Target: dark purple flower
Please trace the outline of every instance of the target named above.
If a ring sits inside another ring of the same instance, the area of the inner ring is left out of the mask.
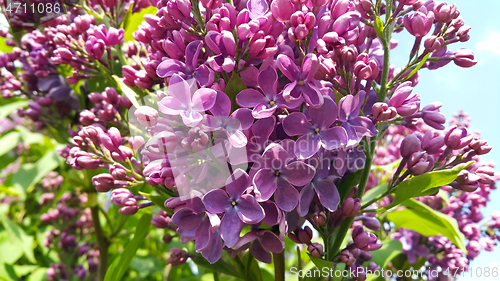
[[[323,97],[318,88],[317,81],[313,78],[319,67],[319,63],[315,54],[309,54],[304,57],[301,69],[299,69],[293,60],[286,55],[280,54],[277,58],[279,68],[282,72],[291,82],[284,87],[283,94],[284,99],[289,103],[301,102],[304,100],[310,105],[314,107],[319,107],[324,103]]]
[[[244,224],[255,224],[261,221],[264,217],[264,211],[255,198],[249,194],[244,193],[251,185],[251,181],[248,175],[242,169],[238,169],[226,180],[226,191],[219,189],[213,190],[203,196],[203,202],[208,212],[216,214],[221,213],[225,213],[221,221],[220,230],[221,235],[228,247],[234,246],[240,237],[239,236]]]
[[[235,65],[235,61],[234,57],[236,52],[236,47],[234,38],[232,33],[224,30],[220,33],[216,31],[209,31],[205,37],[206,43],[211,50],[216,54],[208,58],[207,62],[213,70],[218,72],[223,71],[229,72],[233,71]]]
[[[321,204],[328,210],[332,212],[336,210],[340,200],[339,193],[334,183],[329,177],[329,170],[330,166],[329,159],[322,159],[322,157],[312,157],[307,162],[315,168],[316,172],[311,182],[302,188],[300,192],[299,203],[297,211],[301,216],[307,215],[310,206],[315,194],[316,194]],[[326,163],[320,160],[327,160]]]
[[[253,117],[257,119],[266,118],[272,116],[278,108],[292,108],[298,106],[298,104],[287,104],[281,94],[277,94],[278,80],[278,76],[275,69],[270,66],[267,69],[261,72],[258,77],[258,85],[262,91],[263,94],[256,90],[252,89],[245,89],[238,94],[236,98],[237,103],[242,107],[253,108],[252,113]]]
[[[363,105],[366,93],[360,90],[356,96],[348,95],[342,98],[339,102],[339,120],[343,122],[342,126],[347,133],[347,147],[352,147],[358,144],[365,135],[371,137],[376,136],[378,132],[373,123],[369,118],[363,116],[359,116],[361,106]]]
[[[283,124],[283,128],[289,136],[293,136],[300,135],[295,144],[295,154],[300,159],[306,159],[312,156],[322,147],[328,150],[339,149],[347,144],[347,134],[344,128],[337,126],[331,127],[337,118],[338,108],[334,101],[329,98],[324,98],[324,102],[322,106],[318,108],[309,108],[309,114],[312,120],[312,124],[308,122],[307,118],[302,112],[293,112],[284,119]]]
[[[185,52],[185,63],[175,59],[166,59],[158,65],[156,72],[159,77],[163,78],[170,77],[174,74],[177,74],[192,84],[193,79],[197,81],[202,86],[210,86],[214,80],[214,73],[210,68],[203,64],[198,67],[198,60],[199,54],[203,46],[203,41],[193,41],[187,45]]]
[[[253,180],[255,188],[255,192],[259,201],[267,201],[274,193],[274,199],[277,205],[283,210],[288,212],[294,209],[297,205],[299,196],[299,192],[291,185],[303,186],[309,183],[313,179],[315,172],[314,167],[299,161],[289,163],[290,155],[281,145],[274,143],[267,147],[262,156],[264,167],[257,172]]]
[[[250,232],[241,237],[237,243],[232,247],[236,249],[243,248],[250,244],[250,254],[258,260],[262,262],[270,264],[272,261],[272,256],[270,252],[275,253],[281,253],[285,246],[284,242],[278,236],[272,232],[268,230],[263,230],[256,232]]]

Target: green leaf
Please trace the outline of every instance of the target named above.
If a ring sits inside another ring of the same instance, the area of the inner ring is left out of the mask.
[[[262,281],[263,279],[262,274],[257,261],[252,255],[249,250],[244,256],[243,255],[242,261],[245,266],[246,271],[246,275],[249,276],[252,281]]]
[[[88,89],[91,92],[103,92],[108,85],[109,87],[107,79],[103,76],[101,77],[89,79],[86,81]]]
[[[40,266],[37,265],[13,265],[15,273],[16,271],[17,277],[21,277],[33,272],[35,270]]]
[[[18,279],[15,272],[13,267],[12,266],[12,265],[4,263],[5,264],[0,264],[0,280],[11,281],[17,281]]]
[[[16,102],[11,103],[1,106],[0,109],[0,119],[2,119],[8,116],[14,111],[19,108],[23,108],[27,106],[28,105],[28,101],[18,101]]]
[[[48,173],[56,168],[60,165],[62,159],[56,150],[50,150],[40,159],[34,164],[30,163],[22,165],[18,172],[13,175],[12,182],[14,184],[18,184],[22,187],[24,191],[30,192],[33,186],[38,182]]]
[[[34,133],[28,130],[26,127],[22,126],[16,126],[16,130],[19,132],[23,142],[25,145],[29,145],[37,143],[39,143],[43,144],[44,142],[44,137],[42,134],[38,133]]]
[[[411,199],[401,204],[409,208],[397,211],[388,214],[388,219],[394,223],[399,229],[399,227],[411,229],[425,236],[435,236],[440,234],[446,237],[465,253],[468,254],[465,245],[465,236],[460,232],[457,221],[453,218],[446,215],[433,209],[428,206],[413,199]]]
[[[0,51],[5,54],[6,53],[12,52],[13,51],[13,47],[6,45],[5,40],[5,38],[4,37],[0,37]]]
[[[30,274],[26,280],[27,281],[42,281],[47,279],[45,279],[46,273],[48,268],[38,268],[31,274]]]
[[[196,265],[222,273],[239,278],[242,278],[241,274],[237,271],[235,269],[233,266],[220,259],[216,262],[212,264],[211,264],[204,258],[200,256],[195,256],[197,257],[191,257],[191,258]]]
[[[107,281],[122,280],[122,277],[129,267],[136,253],[140,246],[144,241],[149,232],[151,224],[152,214],[144,214],[139,220],[138,225],[137,223],[136,231],[133,238],[129,243],[124,250],[113,262],[108,269],[107,273],[104,280]]]
[[[455,180],[459,172],[471,165],[473,161],[461,164],[460,164],[450,169],[443,170],[426,173],[418,176],[413,177],[400,183],[396,188],[394,201],[389,205],[383,208],[381,208],[377,211],[382,211],[387,210],[411,198],[429,195],[437,191],[436,188],[446,185]]]
[[[387,183],[382,183],[372,188],[366,192],[365,193],[362,198],[361,205],[363,205],[374,199],[378,196],[387,191],[388,186]]]
[[[308,255],[310,259],[314,264],[316,268],[322,272],[323,272],[323,268],[329,268],[330,276],[333,269],[333,276],[334,276],[333,280],[340,280],[337,278],[335,278],[335,276],[339,276],[339,273],[335,273],[336,271],[340,271],[344,270],[346,264],[338,263],[336,267],[335,264],[331,261],[329,261],[319,258],[312,257],[309,253]],[[310,269],[314,271],[314,268]],[[307,277],[303,279],[307,280]],[[324,278],[323,279],[319,279],[319,280],[323,280]],[[306,269],[305,267],[304,272]]]
[[[402,249],[402,245],[400,241],[398,240],[388,240],[383,242],[383,247],[373,252],[372,251],[373,257],[372,261],[374,262],[383,268],[385,268],[390,261],[399,254],[401,253]]]
[[[403,79],[400,81],[405,81],[411,78],[424,64],[427,60],[431,54],[432,53],[428,53],[421,61],[414,70]]]
[[[134,40],[132,33],[138,29],[139,25],[141,25],[141,24],[144,19],[144,15],[149,14],[153,14],[154,16],[158,10],[156,7],[152,6],[149,7],[141,10],[140,12],[131,14],[133,13],[130,10],[130,15],[126,21],[128,23],[124,23],[124,36],[125,42],[132,41]],[[127,14],[129,13],[127,10]]]
[[[352,188],[359,184],[360,179],[362,172],[362,170],[360,170],[350,174],[341,181],[340,182],[337,186],[340,196],[342,202]]]
[[[225,90],[225,92],[231,100],[232,107],[232,111],[238,108],[238,106],[236,102],[236,97],[239,93],[247,88],[245,83],[241,80],[240,76],[233,72],[230,79],[227,84]]]
[[[17,240],[6,231],[2,231],[1,233],[0,231],[0,253],[10,253],[8,254],[0,254],[0,264],[3,263],[13,264],[14,263],[23,255],[23,251],[17,244]]]
[[[374,28],[378,37],[381,41],[384,46],[386,44],[386,40],[384,34],[384,24],[380,17],[377,16],[375,21],[374,24]]]
[[[0,156],[1,156],[15,148],[19,143],[21,139],[21,137],[20,133],[14,131],[9,133],[8,133],[0,138]]]
[[[2,223],[6,230],[13,239],[12,240],[23,252],[30,262],[36,263],[32,246],[34,241],[33,237],[26,234],[22,228],[7,218],[3,218]]]
[[[113,74],[113,78],[118,85],[120,89],[131,102],[136,109],[140,107],[140,105],[137,100],[138,95],[128,86],[124,83],[121,80],[118,76],[114,75]]]
[[[138,193],[143,196],[147,198],[148,200],[152,202],[163,210],[169,213],[173,213],[171,209],[167,209],[164,204],[165,202],[168,198],[160,195],[151,194],[139,191]]]

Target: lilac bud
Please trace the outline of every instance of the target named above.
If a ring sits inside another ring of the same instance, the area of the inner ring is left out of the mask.
[[[188,257],[189,257],[187,252],[178,248],[174,248],[170,249],[170,255],[166,262],[167,264],[171,264],[173,266],[178,266],[183,264],[186,263]]]
[[[444,38],[442,37],[437,37],[433,35],[425,39],[424,43],[424,47],[430,52],[435,52],[442,48],[444,45]]]
[[[114,163],[110,168],[109,170],[111,175],[112,175],[115,180],[125,180],[127,176],[127,172],[125,168],[120,164],[118,163]]]
[[[347,265],[351,265],[355,262],[356,258],[353,255],[349,250],[346,249],[342,251],[339,257],[339,261],[346,264]]]
[[[95,92],[93,92],[89,94],[88,97],[94,104],[97,104],[103,101],[104,97],[102,94]]]
[[[106,42],[108,46],[114,46],[122,42],[124,38],[124,32],[123,28],[115,29],[117,28],[111,27],[110,27],[107,32],[106,39],[107,39]]]
[[[317,226],[322,226],[326,225],[327,219],[326,214],[323,212],[315,212],[312,216],[313,220]]]
[[[114,151],[118,149],[118,147],[114,142],[109,135],[103,132],[101,133],[99,133],[99,139],[101,143],[104,147],[110,151]]]
[[[495,172],[493,168],[488,166],[480,166],[475,172],[480,178],[478,181],[483,184],[491,184],[495,183]]]
[[[131,197],[124,199],[122,202],[123,207],[119,209],[119,212],[120,214],[128,216],[133,215],[138,211],[138,205],[136,199],[132,197]]]
[[[47,193],[45,193],[41,195],[40,205],[43,205],[48,201],[54,200],[55,196],[55,194],[51,192]]]
[[[355,199],[351,198],[347,198],[343,203],[341,209],[343,215],[347,217],[351,217],[357,215],[361,208],[360,199],[358,198]]]
[[[372,107],[372,112],[373,116],[376,120],[385,121],[389,120],[393,118],[397,115],[397,111],[395,107],[391,107],[385,103],[381,102],[376,102]]]
[[[451,21],[457,17],[458,17],[459,13],[455,4],[451,5],[449,5],[445,2],[441,2],[435,6],[434,7],[435,20],[438,22],[447,23],[451,22]]]
[[[296,243],[301,244],[309,244],[312,238],[312,231],[307,225],[303,230],[301,227],[297,226],[293,232],[289,233],[289,238]]]
[[[79,247],[78,252],[78,256],[82,256],[86,254],[87,254],[87,251],[88,253],[90,249],[89,248],[87,245],[88,244],[83,244]]]
[[[411,81],[407,81],[398,86],[390,99],[389,104],[397,109],[398,114],[405,117],[413,114],[417,112],[420,106],[420,97],[416,94],[412,94],[413,89]]]
[[[423,136],[421,142],[421,146],[423,150],[430,154],[437,154],[442,152],[443,151],[444,141],[444,137],[439,135],[439,133],[435,131],[427,131]]]
[[[121,145],[118,149],[120,154],[121,155],[123,160],[120,161],[126,161],[126,159],[130,159],[134,156],[133,151],[129,148],[125,146]]]
[[[134,114],[141,125],[148,127],[151,127],[157,124],[157,120],[159,115],[157,110],[148,106],[140,106],[134,113]]]
[[[380,222],[377,218],[368,216],[360,216],[354,219],[356,220],[360,220],[362,221],[364,226],[374,231],[380,231],[380,226],[381,226]]]
[[[133,136],[135,137],[130,137],[128,141],[129,141],[129,145],[130,145],[132,149],[137,151],[144,146],[145,142],[144,138],[141,136]]]
[[[488,143],[484,140],[474,137],[469,146],[472,149],[478,154],[476,155],[483,155],[488,153],[492,148],[492,146],[488,145]]]
[[[170,222],[171,222],[170,219],[167,218],[163,216],[155,215],[157,216],[153,216],[151,223],[154,227],[159,228],[167,228]]]
[[[104,173],[95,176],[92,178],[92,182],[98,192],[107,192],[113,188],[114,186],[114,178],[109,174]]]
[[[357,248],[361,248],[359,249],[366,247],[370,241],[370,238],[369,233],[368,233],[363,230],[363,226],[359,225],[356,225],[352,232],[352,237],[353,241]]]
[[[411,156],[414,152],[416,152],[420,150],[420,141],[416,135],[412,134],[407,136],[406,136],[401,143],[400,149],[400,153],[403,158],[407,158]]]
[[[429,32],[432,27],[434,20],[434,13],[431,11],[427,11],[426,6],[422,6],[414,13],[410,15],[406,15],[404,18],[404,25],[407,30],[411,34],[416,37],[423,37]]]
[[[100,164],[102,164],[102,160],[93,158],[90,156],[79,156],[75,161],[75,163],[85,169],[95,169],[99,168]]]
[[[222,5],[223,1],[224,0],[201,0],[203,7],[207,9],[208,10],[212,10],[218,8]]]
[[[101,39],[97,39],[93,36],[89,36],[88,40],[85,43],[85,49],[89,54],[91,57],[97,60],[101,58],[102,58],[103,55],[105,50],[105,42]]]
[[[313,0],[311,1],[314,6],[317,7],[322,7],[326,5],[329,1],[330,0]],[[368,1],[370,0],[366,0]]]
[[[94,113],[86,109],[82,111],[81,110],[79,121],[84,125],[90,125],[96,122],[96,117]]]
[[[340,54],[343,61],[346,62],[351,62],[356,60],[358,56],[358,52],[356,47],[353,45],[349,45],[351,46],[345,46],[340,50]]]
[[[270,7],[271,9],[272,14],[276,20],[281,21],[279,22],[284,22],[288,21],[291,17],[295,10],[295,8],[293,4],[290,0],[273,0]]]
[[[468,134],[468,132],[466,128],[459,128],[456,126],[452,126],[446,134],[444,138],[445,144],[449,147],[454,150],[458,150],[463,148],[471,143],[473,136]]]
[[[117,188],[112,191],[112,194],[111,199],[116,206],[118,206],[123,207],[124,205],[125,200],[129,198],[133,198],[133,193],[129,190],[125,188]]]
[[[454,54],[454,61],[456,65],[466,68],[474,66],[477,62],[478,61],[474,61],[474,55],[472,51],[468,49],[462,49],[464,48],[457,50]]]
[[[318,243],[313,243],[307,246],[309,247],[307,248],[311,256],[316,258],[320,258],[324,253],[323,249],[323,245],[322,245]]]
[[[120,132],[116,127],[112,127],[108,130],[108,134],[112,141],[114,145],[118,147],[122,144],[122,140]]]
[[[414,153],[413,153],[408,160],[407,165],[408,169],[412,174],[416,176],[424,173],[427,172],[434,166],[435,162],[434,158],[426,153],[424,152],[418,151]]]
[[[167,233],[163,236],[162,241],[163,239],[164,243],[169,244],[172,242],[173,238],[173,236],[168,233]]]
[[[454,187],[461,190],[468,192],[472,192],[476,190],[479,186],[479,181],[481,178],[477,175],[466,170],[462,170],[458,175],[456,179],[456,185],[451,184]]]
[[[115,89],[111,87],[106,87],[105,91],[103,93],[103,98],[107,103],[112,104],[116,104],[119,100],[119,96],[116,90],[117,89]]]

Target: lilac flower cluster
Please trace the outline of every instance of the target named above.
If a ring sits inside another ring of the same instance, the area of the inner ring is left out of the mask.
[[[406,164],[408,174],[422,171],[429,168],[433,169],[448,163],[457,163],[473,159],[476,163],[460,173],[456,180],[440,189],[446,192],[446,202],[439,194],[417,198],[421,202],[436,210],[456,219],[460,230],[468,241],[467,248],[467,256],[447,238],[441,235],[434,237],[425,237],[412,230],[401,228],[391,234],[391,239],[400,240],[403,246],[402,253],[407,255],[408,261],[412,264],[416,263],[418,259],[423,259],[429,262],[431,270],[442,269],[438,276],[427,276],[432,280],[448,280],[444,273],[448,269],[459,268],[460,272],[468,269],[470,261],[477,257],[482,250],[493,251],[495,245],[498,238],[495,233],[496,226],[494,222],[487,226],[481,225],[484,218],[481,209],[485,207],[489,199],[491,191],[496,189],[495,182],[500,179],[500,175],[494,172],[494,162],[481,162],[479,156],[489,152],[492,148],[476,133],[471,133],[467,128],[470,123],[470,119],[466,113],[460,112],[450,121],[451,126],[444,133],[434,130],[421,121],[409,129],[399,126],[388,129],[385,145],[378,146],[374,162],[383,165],[402,158],[398,171]],[[373,187],[379,183],[373,174],[369,186]],[[390,198],[386,198],[380,205],[386,205],[390,204]],[[493,212],[491,222],[496,220]],[[427,154],[427,160],[422,159],[423,155]],[[419,161],[412,160],[417,157],[421,157]]]
[[[42,180],[44,192],[41,197],[40,205],[46,212],[40,215],[41,221],[51,226],[46,235],[45,246],[56,251],[61,259],[61,263],[53,264],[47,269],[47,280],[67,280],[75,278],[78,280],[91,280],[95,274],[98,265],[99,251],[91,249],[92,245],[87,242],[89,236],[93,227],[92,217],[90,213],[90,209],[84,207],[87,202],[87,193],[64,192],[61,197],[56,200],[55,195],[63,182],[63,178],[55,172],[51,172]],[[79,263],[80,257],[86,257],[87,261],[87,267]]]

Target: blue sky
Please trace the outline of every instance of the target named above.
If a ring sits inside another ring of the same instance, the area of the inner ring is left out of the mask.
[[[469,41],[464,43],[457,43],[449,46],[449,50],[454,51],[460,48],[467,48],[473,50],[477,64],[471,68],[460,68],[451,63],[445,67],[434,71],[424,70],[420,71],[421,79],[415,90],[421,95],[423,106],[431,102],[438,101],[443,102],[442,112],[449,118],[456,112],[461,109],[468,113],[471,118],[470,129],[474,131],[479,130],[482,138],[487,140],[494,148],[490,153],[482,158],[486,160],[492,160],[499,163],[495,170],[500,171],[500,119],[497,112],[500,105],[500,20],[498,14],[500,10],[500,1],[494,0],[456,0],[455,2],[466,24],[472,27]],[[406,31],[394,37],[399,40],[399,44],[390,61],[400,67],[406,63],[413,43],[412,39],[405,35]],[[496,266],[500,271],[500,247],[496,247],[496,252],[484,252],[470,264],[474,271],[478,267]],[[493,191],[488,208],[483,209],[483,213],[487,218],[491,212],[500,207],[500,191]],[[459,278],[463,281],[479,280],[478,276]],[[487,278],[482,277],[481,281],[500,280],[492,277]]]

